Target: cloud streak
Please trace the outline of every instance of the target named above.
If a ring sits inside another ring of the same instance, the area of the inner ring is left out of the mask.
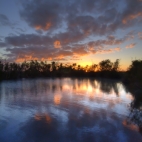
[[[129,48],[134,48],[136,44],[137,43],[133,43],[126,46],[127,50]]]

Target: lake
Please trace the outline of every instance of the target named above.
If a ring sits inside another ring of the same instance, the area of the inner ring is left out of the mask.
[[[80,79],[76,79],[66,78],[60,79],[24,79],[16,81],[6,81],[0,82],[0,142],[142,142],[142,134],[140,126],[140,120],[135,119],[142,111],[132,107],[133,95],[127,89],[127,92],[125,88],[121,82],[112,81],[108,80]]]

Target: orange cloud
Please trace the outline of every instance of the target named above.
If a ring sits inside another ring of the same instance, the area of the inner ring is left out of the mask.
[[[34,29],[38,30],[42,28],[40,25],[38,25],[34,27],[36,28]]]
[[[97,51],[96,53],[101,54],[111,53],[116,52],[118,52],[122,49],[120,47],[116,47],[116,48],[105,49]]]
[[[141,39],[142,41],[142,32],[138,32],[138,36],[140,40]]]
[[[48,58],[43,58],[39,59],[41,58],[31,57],[32,58],[28,57],[27,58],[25,57],[21,58],[18,58],[14,61],[18,63],[21,63],[25,61],[37,60],[38,61],[52,61],[54,59],[50,57]]]
[[[132,20],[138,17],[142,16],[142,12],[140,12],[138,13],[129,15],[122,20],[123,25],[124,24],[127,24],[127,22]]]
[[[51,23],[46,23],[45,27],[43,27],[40,25],[36,25],[35,28],[37,30],[44,29],[42,30],[47,30],[51,27]]]
[[[25,55],[21,57],[20,56],[16,58],[18,59],[14,60],[19,63],[22,62],[24,62],[26,60],[27,61],[34,60],[38,60],[38,58],[36,57],[32,57],[32,55]]]
[[[50,57],[46,59],[49,61],[52,61],[52,58]]]
[[[137,43],[133,43],[131,44],[126,46],[126,48],[134,48],[136,44]]]
[[[77,55],[81,56],[84,56],[88,54],[88,52],[85,47],[86,46],[80,46],[78,47],[73,49],[72,51],[74,56],[79,56]]]
[[[57,48],[61,48],[61,44],[59,40],[56,40],[54,43],[54,47]]]
[[[59,55],[59,56],[55,58],[57,59],[63,59],[64,57],[64,55]]]

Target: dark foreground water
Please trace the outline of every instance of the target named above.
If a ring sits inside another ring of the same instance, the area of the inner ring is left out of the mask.
[[[74,79],[67,78],[63,79],[37,79],[31,80],[9,81],[5,81],[0,83],[0,142],[142,142],[142,136],[140,128],[135,115],[139,114],[139,110],[132,108],[130,104],[133,100],[131,93],[125,91],[124,86],[120,83],[105,80],[101,81],[85,79]]]

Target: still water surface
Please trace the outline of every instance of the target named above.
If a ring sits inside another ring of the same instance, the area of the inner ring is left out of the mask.
[[[5,81],[0,83],[0,142],[142,142],[142,135],[140,132],[139,127],[130,120],[132,110],[130,104],[133,100],[132,93],[126,92],[124,86],[120,82],[116,82],[104,80],[100,81],[96,80],[82,79],[75,79],[65,78],[63,79],[36,79],[28,80],[24,79],[19,81]]]

